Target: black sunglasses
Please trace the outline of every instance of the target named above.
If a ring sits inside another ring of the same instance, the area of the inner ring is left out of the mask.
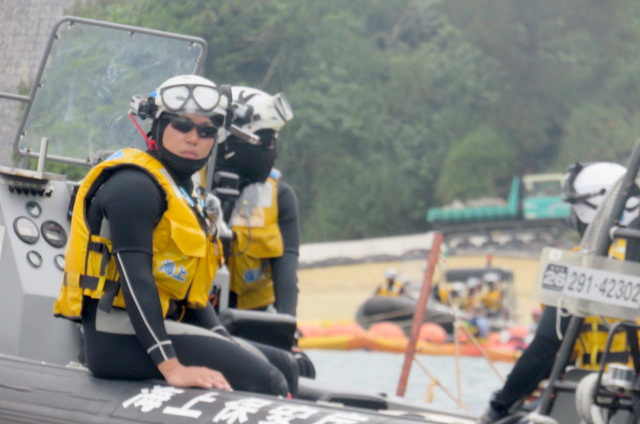
[[[193,123],[190,119],[184,117],[176,116],[170,118],[170,122],[173,128],[180,132],[185,134],[190,132],[191,130],[195,128],[199,137],[204,138],[214,138],[217,132],[218,128],[214,126],[205,124],[197,124]]]

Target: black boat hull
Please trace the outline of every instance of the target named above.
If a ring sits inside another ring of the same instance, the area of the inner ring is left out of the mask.
[[[181,389],[168,386],[162,381],[123,381],[96,379],[88,371],[0,355],[0,422],[15,423],[89,424],[98,423],[225,423],[240,423],[255,424],[267,422],[329,423],[436,423],[469,424],[474,422],[472,417],[459,414],[446,414],[416,408],[400,402],[393,402],[383,397],[363,394],[329,392],[308,380],[301,384],[306,397],[333,403],[329,406],[302,399],[289,400],[251,393],[196,389]],[[342,406],[335,402],[352,405]],[[393,412],[402,409],[403,413]]]
[[[400,325],[407,332],[409,331],[417,304],[417,300],[406,296],[391,297],[381,296],[372,296],[363,303],[358,309],[356,313],[356,321],[363,327],[368,328],[373,324],[377,322],[390,321]],[[430,322],[440,324],[450,335],[453,331],[454,314],[451,308],[431,299],[428,304],[423,322]]]

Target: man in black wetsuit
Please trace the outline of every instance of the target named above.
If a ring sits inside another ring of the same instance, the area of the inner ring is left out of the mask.
[[[225,251],[231,279],[230,306],[239,309],[264,310],[273,305],[278,313],[288,314],[295,317],[298,297],[297,271],[300,239],[298,205],[294,190],[282,180],[280,171],[274,168],[277,151],[276,141],[280,130],[293,116],[289,105],[283,94],[270,95],[254,88],[234,86],[232,90],[233,102],[232,106],[233,118],[230,134],[218,147],[215,170],[238,174],[240,195],[230,216],[225,217],[234,234],[233,241],[228,241]]]
[[[568,326],[571,316],[564,314],[558,323],[558,311],[556,307],[547,306],[542,313],[534,338],[515,364],[503,387],[492,396],[488,408],[480,418],[479,423],[486,424],[495,422],[509,415],[520,401],[533,392],[543,380],[549,376],[562,342],[557,333],[564,334]],[[582,236],[587,226],[593,220],[597,208],[604,199],[604,193],[627,171],[624,167],[615,163],[600,162],[587,164],[575,164],[570,168],[565,180],[563,197],[571,204],[571,225]],[[628,260],[639,259],[637,243],[629,243],[626,247],[626,257],[623,252],[622,258]],[[635,220],[628,225],[637,227],[639,221]],[[630,222],[633,216],[626,216],[626,222]]]
[[[193,194],[191,175],[205,165],[212,151],[221,118],[226,115],[218,88],[210,80],[194,75],[183,75],[166,80],[149,100],[137,96],[132,99],[132,111],[143,119],[147,116],[153,119],[150,133],[145,135],[149,150],[122,149],[91,170],[79,188],[73,212],[69,247],[66,254],[65,279],[54,309],[55,315],[82,322],[87,367],[96,377],[124,379],[164,379],[173,386],[245,390],[283,396],[297,391],[297,370],[295,361],[289,354],[267,346],[252,345],[230,337],[222,326],[208,300],[209,291],[219,262],[216,229],[206,218],[201,199]]]

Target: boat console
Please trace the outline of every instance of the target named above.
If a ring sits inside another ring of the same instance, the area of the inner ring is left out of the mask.
[[[62,281],[65,248],[67,243],[69,224],[67,212],[72,187],[62,175],[46,174],[2,167],[0,171],[0,244],[2,251],[0,258],[0,267],[3,283],[3,293],[0,297],[0,320],[13,325],[4,325],[0,339],[0,352],[18,356],[61,364],[77,360],[80,349],[78,329],[73,323],[54,318],[52,314],[53,305]]]
[[[79,361],[81,338],[77,324],[53,317],[53,306],[63,279],[64,258],[69,232],[70,216],[69,207],[74,188],[90,167],[103,156],[103,152],[130,146],[143,147],[143,140],[127,117],[127,100],[140,90],[152,91],[157,83],[177,74],[200,72],[206,53],[206,43],[199,38],[70,17],[59,20],[53,29],[29,97],[0,93],[0,98],[23,101],[24,110],[13,145],[15,156],[21,164],[15,167],[0,167],[0,272],[3,290],[0,300],[0,354],[4,354],[62,365]],[[100,46],[100,54],[96,54],[96,46]]]

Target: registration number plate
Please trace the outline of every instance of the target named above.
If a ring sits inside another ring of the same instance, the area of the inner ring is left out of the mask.
[[[573,265],[551,262],[546,264],[542,277],[542,289],[556,292],[560,295],[634,309],[640,308],[640,277],[616,273]]]

